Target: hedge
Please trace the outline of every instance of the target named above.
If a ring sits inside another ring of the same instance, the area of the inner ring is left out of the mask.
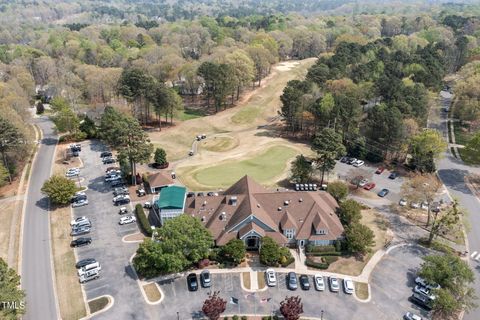
[[[319,269],[328,269],[329,265],[328,263],[321,263],[315,262],[309,259],[306,259],[305,264],[308,266]]]
[[[307,253],[314,252],[332,252],[336,251],[336,249],[334,245],[323,246],[319,246],[307,245],[306,250]]]
[[[296,260],[292,257],[290,257],[286,262],[282,264],[283,263],[280,263],[282,267],[286,267],[295,261]]]
[[[141,228],[142,228],[143,232],[149,236],[153,235],[152,234],[152,231],[151,226],[141,204],[137,204],[135,208],[135,212],[138,220],[139,220]]]
[[[305,255],[310,256],[341,256],[344,254],[341,252],[311,252],[313,253],[308,253]]]

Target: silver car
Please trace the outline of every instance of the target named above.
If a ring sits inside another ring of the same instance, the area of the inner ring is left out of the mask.
[[[339,292],[340,287],[339,284],[338,278],[334,277],[330,277],[329,279],[330,289],[332,292]]]

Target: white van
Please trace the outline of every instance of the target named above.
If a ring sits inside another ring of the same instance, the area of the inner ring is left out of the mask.
[[[87,218],[86,220],[82,220],[73,224],[72,226],[71,224],[72,228],[73,229],[77,229],[83,227],[91,227],[91,223],[89,219]]]
[[[101,270],[101,266],[99,262],[96,262],[89,264],[81,268],[76,272],[78,272],[78,276],[81,276],[88,272],[93,270],[97,270],[99,271]]]
[[[93,280],[99,278],[100,274],[100,270],[99,269],[96,269],[88,271],[86,273],[82,274],[79,278],[79,282],[82,283],[89,282],[87,281]]]

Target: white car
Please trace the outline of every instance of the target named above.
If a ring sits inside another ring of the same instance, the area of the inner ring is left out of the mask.
[[[120,219],[119,223],[120,225],[129,224],[135,222],[136,222],[136,217],[134,216],[126,216],[121,218]]]
[[[80,200],[73,203],[72,202],[72,207],[75,208],[75,207],[79,207],[84,206],[89,204],[87,203],[89,203],[87,199],[83,199],[85,200]]]
[[[368,183],[368,179],[362,179],[359,183],[359,187],[363,187]]]
[[[404,319],[407,320],[422,320],[422,317],[417,315],[410,312],[408,312],[404,315]]]
[[[71,220],[70,225],[72,226],[80,223],[84,221],[89,221],[89,220],[86,216],[82,216],[80,217],[79,217],[75,219]]]
[[[101,266],[99,262],[96,262],[89,264],[77,270],[78,277],[83,275],[87,272],[92,270],[96,270],[100,271],[101,270]]]
[[[412,207],[410,208],[416,209],[420,208],[420,204],[417,202],[412,202],[410,206]]]
[[[421,209],[424,210],[428,210],[429,207],[427,202],[422,202],[421,205]]]
[[[330,277],[329,279],[330,289],[333,292],[338,292],[340,288],[338,278],[334,277]]]
[[[354,284],[352,279],[348,278],[344,278],[343,283],[344,290],[346,294],[353,294],[354,292]]]
[[[323,276],[322,276],[319,274],[315,274],[314,277],[314,281],[315,289],[319,291],[324,291],[325,289],[325,284]]]
[[[121,180],[122,178],[121,176],[113,175],[114,176],[109,176],[105,178],[106,183],[107,182],[110,182],[118,180]]]
[[[400,198],[399,205],[402,206],[406,206],[407,204],[407,200],[403,198],[401,200]]]
[[[265,275],[266,273],[267,285],[271,287],[276,286],[276,275],[274,270],[270,268],[266,270]]]
[[[124,194],[116,196],[113,198],[113,202],[122,201],[120,200],[130,199],[129,195],[122,195]]]
[[[79,171],[67,171],[65,174],[66,177],[75,177],[79,175]]]
[[[95,269],[86,272],[82,275],[79,278],[79,282],[82,283],[89,282],[87,281],[98,279],[100,276],[100,271]]]
[[[353,166],[355,167],[359,167],[363,165],[364,165],[364,161],[362,160],[358,160],[354,162],[353,161]]]

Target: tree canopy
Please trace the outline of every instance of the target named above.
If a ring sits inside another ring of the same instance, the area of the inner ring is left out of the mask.
[[[64,205],[69,204],[77,189],[75,182],[72,180],[63,176],[57,175],[53,175],[46,181],[44,183],[41,189],[42,193],[48,196],[52,203],[59,205]]]
[[[21,315],[25,313],[26,309],[25,298],[25,293],[23,290],[19,289],[20,285],[20,277],[14,269],[8,267],[7,263],[0,257],[0,297],[2,302],[10,302],[15,304],[15,308],[9,308],[2,304],[2,306],[0,309],[0,316],[2,319],[11,320],[18,319]]]

